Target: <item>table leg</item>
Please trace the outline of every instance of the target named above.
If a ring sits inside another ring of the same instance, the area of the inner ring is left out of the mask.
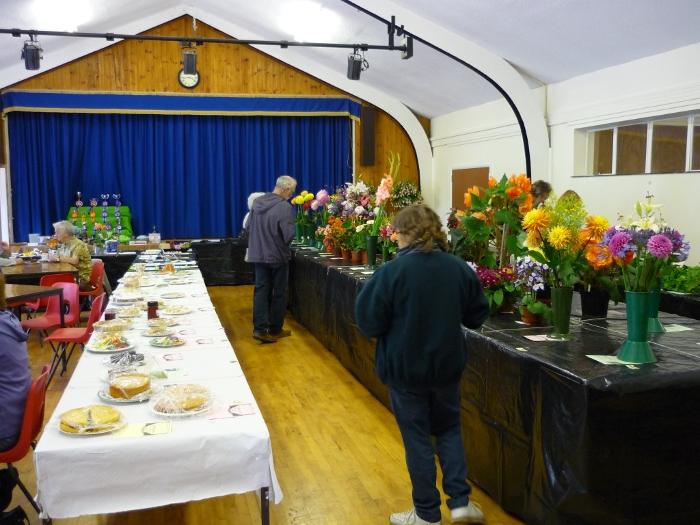
[[[269,487],[263,487],[260,489],[261,503],[261,521],[262,525],[269,525],[270,521],[269,518]]]

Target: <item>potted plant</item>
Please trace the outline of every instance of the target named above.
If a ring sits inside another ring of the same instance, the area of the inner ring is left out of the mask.
[[[551,318],[551,309],[548,304],[549,300],[540,299],[537,294],[544,291],[548,266],[538,262],[530,257],[526,256],[518,259],[516,266],[516,287],[520,289],[522,294],[519,307],[522,321],[529,325],[538,326],[542,324],[544,320]]]
[[[483,290],[489,304],[492,314],[511,312],[516,301],[520,293],[515,283],[516,275],[512,267],[505,267],[497,269],[490,268],[483,266],[476,266],[475,271],[482,284]]]

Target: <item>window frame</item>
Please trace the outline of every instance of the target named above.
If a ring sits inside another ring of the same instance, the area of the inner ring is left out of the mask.
[[[618,134],[618,128],[633,125],[646,124],[647,128],[645,163],[644,172],[637,174],[622,174],[625,175],[663,175],[667,173],[656,173],[651,171],[652,163],[654,124],[675,118],[686,118],[686,148],[684,165],[685,169],[682,173],[700,173],[700,163],[698,169],[692,169],[693,163],[693,139],[696,123],[700,128],[700,114],[696,111],[691,113],[665,115],[657,116],[651,119],[643,119],[602,125],[580,130],[586,133],[585,167],[586,174],[578,176],[617,176]],[[594,133],[611,129],[613,130],[612,147],[612,164],[610,173],[592,173],[593,169],[592,163],[593,153],[588,149],[594,146],[595,141],[591,139]]]

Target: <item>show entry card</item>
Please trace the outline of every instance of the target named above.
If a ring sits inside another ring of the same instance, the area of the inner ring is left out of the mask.
[[[632,363],[620,360],[614,355],[587,355],[585,356],[605,365],[630,365],[635,363]]]
[[[546,334],[538,334],[536,335],[525,335],[524,337],[532,341],[541,342],[550,340]]]
[[[116,437],[137,437],[171,433],[172,431],[172,421],[154,421],[156,422],[138,423],[130,423],[126,425],[121,429],[113,434]]]
[[[667,333],[690,331],[694,329],[692,328],[684,325],[676,324],[670,324],[668,325],[664,325],[664,327]]]

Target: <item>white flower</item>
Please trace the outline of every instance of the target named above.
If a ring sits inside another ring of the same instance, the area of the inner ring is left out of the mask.
[[[372,219],[371,219],[366,222],[367,227],[368,226],[374,224],[374,220]]]
[[[366,213],[366,212],[365,208],[361,206],[357,206],[354,211],[356,215],[362,215]]]
[[[378,206],[374,208],[374,214],[377,215],[379,214],[380,208],[379,206]]]
[[[356,227],[356,232],[358,232],[358,233],[363,231],[365,227],[365,224],[361,224]]]

